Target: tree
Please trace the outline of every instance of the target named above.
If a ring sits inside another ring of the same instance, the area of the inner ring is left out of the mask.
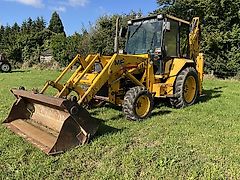
[[[0,51],[5,53],[7,58],[13,63],[11,64],[28,62],[29,65],[31,65],[39,63],[39,57],[41,52],[50,47],[50,43],[49,42],[52,37],[55,33],[45,28],[45,22],[43,18],[39,17],[35,20],[31,20],[33,19],[29,18],[23,22],[21,26],[20,26],[16,23],[13,24],[13,26],[8,26],[10,25],[0,27]]]
[[[48,29],[56,33],[63,33],[65,37],[65,33],[63,24],[57,12],[55,12],[51,15],[53,16],[51,17]]]
[[[68,55],[67,52],[67,38],[62,34],[58,34],[54,35],[51,39],[50,46],[53,51],[53,53],[54,59],[60,63],[60,65],[65,66],[69,63],[70,60]]]
[[[31,32],[33,29],[33,24],[34,24],[33,20],[29,17],[27,21],[27,26],[28,32]]]
[[[20,28],[18,24],[17,23],[14,23],[14,25],[12,27],[13,34],[14,32],[15,34],[20,32]]]
[[[36,31],[37,32],[43,31],[46,27],[46,24],[43,18],[44,17],[37,17],[37,18],[34,22],[34,28]]]
[[[5,28],[2,24],[0,27],[0,41],[1,43],[4,35]]]

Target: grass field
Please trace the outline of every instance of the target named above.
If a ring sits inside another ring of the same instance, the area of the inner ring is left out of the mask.
[[[107,107],[91,110],[92,115],[104,120],[104,125],[101,126],[99,132],[90,144],[73,149],[63,154],[53,157],[47,156],[20,137],[16,136],[0,124],[0,179],[73,179],[158,179],[162,178],[167,179],[240,179],[240,82],[227,80],[205,79],[204,86],[206,96],[201,98],[199,103],[191,107],[179,110],[172,109],[161,104],[154,110],[152,117],[142,122],[132,122],[125,119],[122,115],[121,111],[112,109]],[[14,72],[10,74],[0,74],[0,121],[2,122],[6,117],[15,98],[9,92],[10,88],[24,85],[27,89],[38,88],[42,87],[45,81],[56,76],[60,72],[52,71],[39,71],[33,70],[22,72]]]

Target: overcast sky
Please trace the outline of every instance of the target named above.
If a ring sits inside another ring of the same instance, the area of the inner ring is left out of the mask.
[[[124,13],[128,13],[132,10],[136,11],[141,10],[145,15],[157,8],[156,0],[62,0],[58,1],[52,0],[0,0],[0,25],[11,25],[15,22],[20,24],[29,17],[33,19],[41,15],[48,23],[50,18],[53,11],[57,11],[59,13],[64,25],[66,33],[70,35],[81,30],[82,25],[88,27],[89,22],[94,23],[96,19],[100,16],[105,14]]]

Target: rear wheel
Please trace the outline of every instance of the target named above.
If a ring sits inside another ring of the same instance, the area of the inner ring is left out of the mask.
[[[197,99],[198,95],[198,77],[197,73],[195,69],[191,67],[188,67],[180,72],[180,74],[178,75],[175,83],[174,92],[175,97],[174,98],[170,98],[170,102],[173,107],[178,108],[183,108],[191,105],[195,103]]]
[[[11,71],[11,65],[9,63],[5,62],[4,61],[1,65],[1,67],[0,67],[2,72],[7,73]]]
[[[131,88],[129,91],[128,90],[124,98],[123,107],[123,111],[127,119],[136,121],[138,120],[142,120],[150,116],[151,112],[153,108],[153,98],[152,94],[148,92],[148,90],[144,87],[139,86]]]

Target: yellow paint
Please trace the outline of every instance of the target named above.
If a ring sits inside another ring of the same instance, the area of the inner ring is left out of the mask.
[[[166,63],[165,61],[165,68],[164,75],[168,75],[167,76],[170,74],[172,63],[173,65],[173,59],[169,59]]]
[[[150,109],[151,105],[151,103],[148,97],[149,96],[143,95],[142,95],[137,99],[136,104],[135,111],[138,116],[142,118],[144,118],[148,113]]]
[[[84,76],[80,81],[80,83],[85,84],[90,84],[88,85],[92,84],[92,83],[97,76],[99,74],[95,72],[92,73],[88,73],[84,75]]]
[[[204,58],[203,53],[199,53],[199,57],[198,55],[196,65],[198,67],[196,67],[198,74],[199,89],[199,93],[201,96],[202,92],[202,88],[203,90],[202,85],[204,74]]]
[[[167,93],[168,95],[172,95],[174,94],[173,89],[175,87],[173,87],[175,83],[177,76],[183,68],[185,66],[194,66],[194,61],[186,59],[180,58],[174,58],[173,61],[171,68],[170,75],[169,73],[169,78],[167,79],[166,84],[168,84],[167,89]],[[172,86],[169,86],[170,85]]]
[[[117,74],[114,75],[109,77],[108,83],[109,87],[108,89],[109,93],[108,91],[109,102],[114,104],[118,104],[117,101],[117,96],[119,92],[120,86],[120,80],[115,80],[118,79],[119,75]]]
[[[190,33],[189,36],[189,42],[190,54],[190,58],[196,60],[198,55],[199,55],[200,51],[200,50],[199,46],[200,48],[199,33],[200,33],[199,24],[200,24],[199,17],[195,17],[195,19],[194,17],[191,23],[191,25],[193,29]]]
[[[196,81],[194,77],[192,76],[188,76],[185,83],[184,88],[184,98],[187,103],[191,103],[193,100],[195,96],[197,86],[196,88]]]
[[[155,97],[160,97],[161,95],[161,85],[163,84],[159,83],[155,83],[154,85],[153,83],[153,87],[152,92],[155,93]]]
[[[129,79],[137,86],[143,86],[143,87],[145,86],[132,75],[128,72],[127,73],[126,71],[125,76]]]

